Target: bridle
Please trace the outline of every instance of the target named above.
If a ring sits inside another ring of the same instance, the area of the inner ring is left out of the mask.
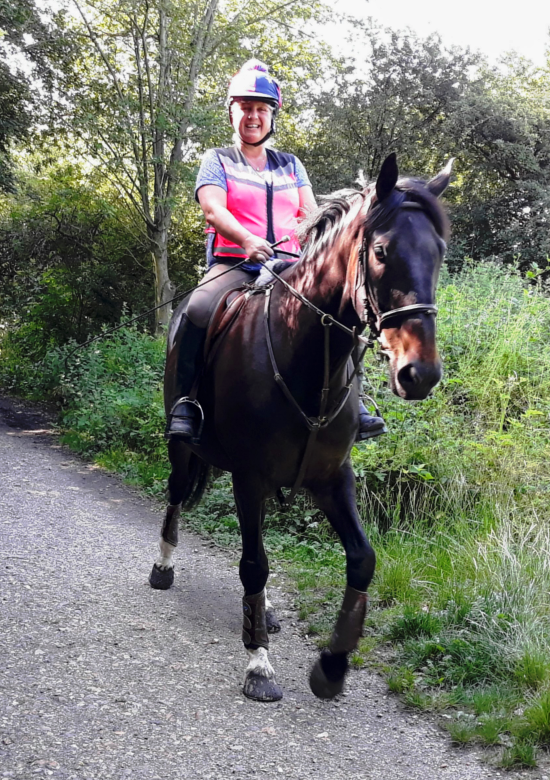
[[[369,325],[373,336],[379,339],[383,325],[393,319],[401,318],[407,319],[419,314],[437,315],[438,309],[436,303],[421,303],[408,305],[381,312],[369,294],[368,283],[368,255],[371,236],[371,232],[365,229],[359,252],[358,275],[362,273],[362,280],[356,280],[356,290],[361,287],[364,291],[364,308],[367,313],[366,321]],[[419,210],[425,213],[432,222],[430,215],[426,208],[419,202],[405,200],[403,193],[399,193],[404,198],[400,198],[395,207],[388,212],[382,222],[377,223],[374,229],[378,229],[388,222],[395,214],[398,209],[409,209]],[[444,253],[446,249],[446,242],[438,235]],[[373,209],[378,208],[376,204]]]
[[[280,489],[277,494],[282,507],[291,503],[302,484],[315,444],[318,433],[333,422],[344,407],[350,395],[353,383],[360,369],[366,349],[373,344],[372,340],[362,336],[357,328],[349,328],[329,314],[318,308],[271,268],[267,266],[272,275],[295,297],[320,317],[324,332],[324,376],[319,411],[316,417],[308,416],[294,397],[278,368],[272,341],[270,323],[270,304],[273,285],[250,289],[250,294],[261,292],[265,293],[264,314],[264,324],[267,348],[274,375],[274,379],[284,395],[298,413],[309,432],[306,446],[296,480],[287,498]],[[358,276],[361,268],[363,276],[362,286],[365,294],[365,309],[368,313],[367,321],[362,325],[369,323],[374,336],[379,338],[382,324],[398,317],[408,318],[418,314],[437,315],[437,307],[434,303],[414,304],[382,312],[377,311],[369,297],[367,284],[368,274],[368,252],[370,240],[370,231],[365,230],[361,246],[358,267]],[[328,403],[332,377],[330,373],[330,328],[333,325],[352,336],[352,347],[336,370],[340,370],[358,345],[364,347],[353,361],[353,368],[339,394],[329,408]],[[395,208],[409,208],[420,209],[429,215],[421,204],[411,201],[406,201],[403,196]],[[393,208],[382,222],[376,224],[376,228],[388,221],[395,212]],[[373,331],[376,323],[377,332]],[[358,282],[356,278],[356,291]],[[293,254],[280,251],[285,254]]]

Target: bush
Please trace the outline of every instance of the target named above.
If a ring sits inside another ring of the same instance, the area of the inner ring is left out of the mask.
[[[384,368],[377,353],[369,356],[366,372],[390,425],[389,435],[352,449],[352,459],[356,470],[360,514],[378,559],[366,629],[369,640],[393,642],[395,658],[391,689],[402,692],[411,707],[460,706],[478,719],[457,721],[453,739],[497,743],[506,732],[504,762],[528,764],[535,756],[534,743],[547,744],[545,692],[550,678],[550,605],[550,519],[548,463],[550,452],[550,303],[543,288],[497,266],[468,266],[460,276],[444,277],[439,294],[439,341],[445,369],[444,380],[426,402],[405,405],[390,393]],[[50,349],[37,367],[15,333],[0,341],[0,385],[33,398],[50,398],[61,404],[64,435],[71,445],[155,492],[161,492],[168,470],[163,432],[161,385],[164,344],[131,328],[67,357],[74,346]],[[324,644],[342,599],[345,565],[340,542],[305,496],[285,514],[271,505],[266,524],[266,546],[272,561],[284,563],[296,583],[300,613]],[[239,544],[239,531],[228,475],[222,476],[187,522],[223,544]],[[359,667],[366,657],[360,647],[353,661]]]

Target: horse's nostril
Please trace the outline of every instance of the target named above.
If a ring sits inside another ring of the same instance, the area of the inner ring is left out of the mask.
[[[441,365],[437,362],[432,363],[416,362],[411,362],[402,367],[398,372],[397,377],[398,382],[404,392],[407,399],[412,400],[425,398],[430,391],[439,381],[441,377]]]
[[[420,380],[419,374],[414,364],[408,364],[399,371],[399,380],[402,385],[407,384],[417,384]]]

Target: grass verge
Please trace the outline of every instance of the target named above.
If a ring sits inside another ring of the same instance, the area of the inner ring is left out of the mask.
[[[406,405],[388,391],[384,366],[376,354],[369,357],[367,374],[390,426],[390,435],[353,449],[360,513],[378,560],[364,637],[352,659],[352,665],[376,664],[386,672],[389,688],[403,697],[408,706],[439,711],[455,743],[479,742],[498,750],[502,766],[533,766],[539,750],[550,744],[550,479],[547,465],[550,454],[550,304],[544,290],[496,266],[469,267],[460,277],[444,279],[439,292],[439,341],[445,367],[445,379],[426,402]],[[65,442],[156,496],[163,492],[168,469],[162,432],[164,423],[160,389],[164,345],[131,329],[64,361],[71,347],[48,351],[39,370],[25,358],[25,346],[16,333],[5,336],[0,346],[0,386],[30,397],[59,400]],[[291,511],[283,514],[272,505],[266,525],[266,545],[271,561],[285,568],[295,585],[298,610],[310,633],[326,644],[344,589],[344,559],[339,542],[307,498],[301,497]],[[203,503],[183,521],[225,546],[239,544],[238,525],[228,478],[224,475],[209,490]]]

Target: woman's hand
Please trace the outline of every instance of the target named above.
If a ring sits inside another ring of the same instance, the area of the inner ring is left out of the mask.
[[[274,255],[274,251],[266,240],[252,234],[249,234],[241,245],[251,261],[256,262],[264,262]]]
[[[221,187],[214,185],[203,185],[198,192],[198,198],[208,223],[212,225],[222,236],[242,247],[252,262],[264,262],[275,253],[268,242],[245,229],[227,209],[227,194]]]

